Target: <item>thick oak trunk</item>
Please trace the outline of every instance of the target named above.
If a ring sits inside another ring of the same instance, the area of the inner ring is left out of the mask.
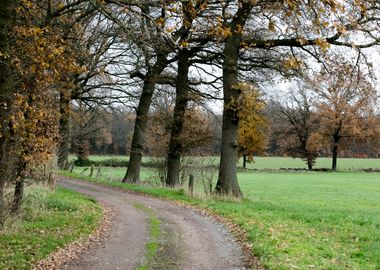
[[[144,136],[147,125],[148,117],[148,112],[150,107],[155,86],[155,82],[148,79],[144,81],[142,93],[139,102],[137,110],[133,135],[130,156],[127,171],[125,176],[123,182],[133,183],[137,183],[140,179],[140,171],[145,140]]]
[[[132,141],[129,161],[127,171],[122,182],[135,183],[139,182],[140,178],[140,172],[143,152],[145,140],[145,133],[147,125],[148,119],[148,114],[155,88],[156,81],[156,77],[159,76],[166,66],[166,61],[167,55],[163,54],[157,56],[157,61],[153,68],[149,70],[145,76],[144,81],[142,92],[137,109],[136,113],[136,117]]]
[[[237,197],[243,197],[237,179],[237,171],[236,167],[238,154],[237,153],[238,148],[237,141],[239,120],[237,114],[237,110],[236,103],[239,99],[240,93],[239,89],[235,89],[238,82],[238,59],[242,32],[241,30],[244,26],[246,19],[247,19],[252,8],[251,4],[247,1],[240,6],[233,19],[230,25],[231,33],[225,40],[223,71],[223,87],[224,101],[222,131],[222,145],[218,180],[215,189],[215,194]]]
[[[237,197],[241,197],[242,195],[237,178],[237,168],[236,168],[238,153],[237,155],[238,116],[237,118],[236,108],[233,102],[239,99],[240,91],[232,87],[238,83],[238,77],[237,64],[240,39],[238,38],[228,38],[225,45],[226,47],[224,51],[225,58],[223,68],[223,83],[224,103],[222,129],[222,145],[218,180],[215,188],[215,192],[220,195],[225,195]]]
[[[69,143],[70,135],[70,97],[67,97],[64,93],[60,93],[60,109],[59,132],[59,138],[58,161],[58,167],[61,169],[68,169],[69,146],[70,142]]]
[[[181,159],[182,151],[181,133],[182,133],[185,114],[186,109],[188,100],[188,92],[189,84],[188,80],[189,64],[189,52],[185,49],[181,49],[178,54],[178,74],[176,84],[176,98],[174,110],[173,115],[173,122],[171,128],[171,134],[169,144],[168,154],[167,161],[167,172],[166,185],[172,187],[173,187],[179,184],[180,159]]]
[[[218,180],[215,188],[215,192],[220,195],[224,195],[237,197],[241,197],[242,195],[237,178],[237,170],[236,166],[237,162],[237,148],[238,120],[235,111],[229,105],[233,99],[238,97],[238,91],[230,89],[232,91],[225,91],[224,98],[225,105],[224,106],[222,128],[222,145]],[[228,80],[228,84],[232,85],[234,80],[233,76],[228,75],[224,73],[225,87],[227,83],[226,80]],[[237,83],[237,76],[236,81]]]

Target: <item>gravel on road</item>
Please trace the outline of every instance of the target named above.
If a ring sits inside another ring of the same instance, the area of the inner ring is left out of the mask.
[[[65,265],[62,269],[73,270],[97,269],[105,270],[109,269],[132,270],[146,263],[146,245],[150,240],[148,213],[135,205],[142,205],[155,215],[160,222],[160,234],[157,251],[152,262],[149,262],[149,269],[222,270],[233,270],[246,269],[243,252],[240,246],[223,225],[218,223],[215,219],[200,212],[165,200],[149,197],[132,192],[111,188],[88,182],[59,176],[57,180],[58,185],[92,197],[106,206],[112,209],[114,217],[109,228],[107,236],[100,245],[95,246],[83,254],[76,260]]]

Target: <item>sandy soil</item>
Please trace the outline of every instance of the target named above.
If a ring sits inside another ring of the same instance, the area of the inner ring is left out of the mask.
[[[121,190],[109,188],[91,183],[67,178],[59,177],[56,182],[61,186],[77,191],[92,197],[111,208],[115,216],[111,224],[108,235],[101,245],[97,245],[85,253],[78,259],[64,266],[63,269],[135,269],[144,262],[145,245],[149,240],[149,225],[147,220],[148,216],[146,212],[134,206],[136,203],[150,208],[161,222],[161,233],[158,252],[154,262],[150,265],[150,269],[183,269],[187,270],[194,269],[200,270],[207,269],[230,270],[245,269],[243,251],[239,245],[223,225],[217,223],[214,219],[194,210],[190,209],[159,199]]]

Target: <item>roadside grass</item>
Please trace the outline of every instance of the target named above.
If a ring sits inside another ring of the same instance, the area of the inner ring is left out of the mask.
[[[253,172],[255,173],[239,173],[239,179],[245,198],[239,202],[224,199],[188,197],[183,189],[176,190],[159,187],[130,185],[102,178],[90,178],[73,173],[68,175],[103,184],[150,194],[154,196],[163,197],[208,209],[215,213],[225,217],[242,227],[247,233],[254,253],[268,269],[280,270],[285,269],[380,269],[380,174],[374,173],[354,173],[350,172],[332,173],[309,172],[285,173]]]
[[[101,220],[103,211],[101,207],[93,200],[71,191],[65,189],[59,188],[52,192],[41,186],[32,185],[26,189],[25,199],[22,210],[21,216],[17,219],[11,219],[6,222],[5,226],[0,232],[0,269],[31,269],[35,263],[47,257],[51,253],[63,246],[80,238],[89,235],[99,224]]]
[[[254,157],[255,162],[251,163],[247,163],[247,169],[255,169],[262,170],[269,169],[274,170],[282,168],[307,169],[307,165],[302,160],[298,158],[296,159],[288,157]],[[355,170],[372,168],[375,169],[380,169],[380,159],[368,158],[338,158],[337,165],[337,169],[341,171],[355,171]],[[129,156],[116,156],[108,155],[104,156],[98,155],[91,155],[89,159],[95,161],[116,160],[127,161],[129,160]],[[317,158],[314,168],[331,168],[331,164],[332,162],[331,158]],[[215,157],[193,157],[196,159],[200,159],[205,160],[211,164],[217,167],[218,166],[219,158]],[[143,157],[143,163],[147,163],[155,159],[152,157]],[[74,156],[70,156],[70,160],[76,159]],[[242,163],[241,159],[238,165],[241,167]]]
[[[125,175],[126,171],[126,168],[120,167],[101,167],[100,170],[100,178],[105,179],[117,181],[121,181]],[[141,179],[143,179],[148,180],[154,182],[153,176],[154,178],[155,173],[154,169],[144,168],[141,172]],[[75,166],[73,172],[76,174],[83,176],[89,176],[90,174],[90,167],[79,167]],[[96,176],[98,172],[98,168],[94,168],[93,176]]]

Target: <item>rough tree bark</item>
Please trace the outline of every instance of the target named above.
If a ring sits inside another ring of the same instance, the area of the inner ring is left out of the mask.
[[[127,171],[122,182],[135,183],[139,182],[140,178],[140,173],[142,157],[144,146],[144,136],[147,125],[148,119],[148,114],[150,106],[152,101],[152,97],[155,89],[156,77],[159,76],[166,66],[167,62],[167,54],[159,54],[157,57],[157,61],[155,65],[150,69],[144,77],[144,83],[142,91],[136,113],[136,117],[132,141],[131,150]]]
[[[239,52],[242,36],[242,30],[252,8],[251,4],[247,2],[243,2],[239,7],[239,8],[230,24],[231,34],[225,40],[223,71],[223,85],[224,103],[222,129],[222,146],[218,180],[215,189],[215,194],[237,197],[243,197],[238,183],[236,166],[237,162],[237,151],[238,147],[237,143],[238,125],[239,120],[237,114],[236,107],[233,103],[238,101],[241,92],[233,87],[238,83],[238,64]]]
[[[188,95],[189,83],[188,79],[189,65],[189,53],[187,49],[184,48],[179,50],[178,55],[178,72],[176,84],[176,98],[173,116],[173,122],[171,128],[171,133],[170,137],[167,161],[167,172],[166,185],[172,187],[173,187],[179,184],[180,159],[181,159],[182,149],[181,135],[183,128],[184,118],[187,105],[188,101]]]
[[[60,96],[60,109],[59,132],[59,138],[58,161],[58,167],[61,169],[68,169],[69,146],[70,128],[70,97],[68,97],[65,93],[61,93]]]

